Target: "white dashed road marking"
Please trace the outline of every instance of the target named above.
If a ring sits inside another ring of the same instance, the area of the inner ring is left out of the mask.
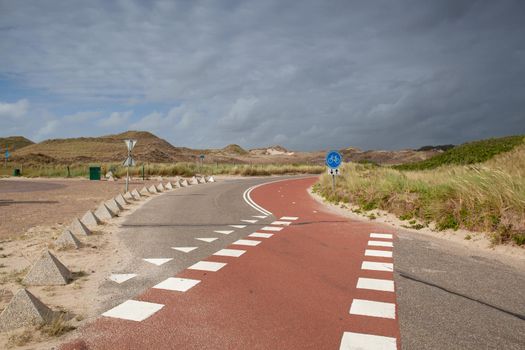
[[[113,274],[108,278],[111,280],[115,282],[120,284],[128,280],[137,276],[137,274]]]
[[[267,233],[263,233],[255,232],[251,234],[250,233],[249,237],[264,238],[269,238],[273,236],[273,234]]]
[[[257,220],[240,220],[243,222],[254,224],[255,223],[259,221]]]
[[[143,260],[147,262],[155,265],[160,266],[174,259],[170,258],[144,258]]]
[[[113,308],[102,314],[102,316],[117,318],[128,320],[137,321],[142,321],[155,313],[164,307],[164,305],[160,304],[146,302],[133,300],[128,300],[123,303]]]
[[[245,250],[229,249],[222,249],[213,254],[213,255],[218,256],[238,257],[239,257],[245,253],[246,252]]]
[[[391,263],[375,262],[363,261],[361,268],[361,269],[365,270],[386,271],[392,272],[393,270],[393,264]]]
[[[293,217],[283,216],[285,217],[281,217],[280,220],[289,220],[293,221],[298,220],[298,217]]]
[[[357,333],[349,332],[344,332],[343,336],[341,341],[340,350],[397,350],[397,345],[396,338],[387,337],[368,334]]]
[[[349,313],[351,314],[367,316],[384,318],[395,319],[395,303],[389,303],[373,301],[360,299],[353,299],[351,307]]]
[[[390,292],[394,292],[394,281],[390,280],[381,279],[363,278],[359,277],[356,288],[361,289],[366,289],[373,290]]]
[[[247,227],[247,225],[228,225],[231,227],[241,229]]]
[[[287,226],[291,224],[291,222],[289,221],[275,221],[270,224],[272,225],[278,225]]]
[[[371,250],[367,249],[366,251],[365,249],[365,256],[382,257],[386,257],[390,258],[392,257],[392,253],[391,251],[377,250]]]
[[[284,228],[282,227],[278,227],[266,226],[262,228],[259,230],[270,231],[280,231]]]
[[[393,243],[392,242],[380,241],[368,241],[368,245],[371,246],[389,247],[393,247]]]
[[[196,238],[194,239],[210,243],[218,239],[219,238],[215,238],[209,237],[211,238],[200,237],[202,238]]]
[[[223,234],[227,235],[230,234],[234,232],[233,230],[217,230],[213,232]]]
[[[371,233],[370,236],[372,238],[388,239],[392,239],[394,235],[390,234],[375,233]]]
[[[262,242],[261,241],[251,240],[245,240],[241,239],[232,243],[232,244],[237,245],[254,246],[255,246]]]
[[[268,216],[258,215],[253,215],[252,217],[258,218],[260,219],[264,219]]]
[[[188,269],[195,270],[208,271],[215,272],[219,270],[227,264],[225,263],[214,262],[204,261],[200,261],[189,267],[188,268]]]
[[[181,252],[188,253],[198,248],[199,247],[170,247],[173,249]]]
[[[162,289],[176,291],[185,292],[193,287],[199,283],[200,283],[200,280],[181,278],[173,278],[173,277],[165,280],[154,286],[153,288],[158,289]]]

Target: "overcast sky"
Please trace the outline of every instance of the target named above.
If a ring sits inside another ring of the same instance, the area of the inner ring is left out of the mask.
[[[0,0],[0,136],[23,135],[36,141],[51,138],[106,135],[131,129],[151,131],[178,146],[205,148],[237,143],[246,148],[277,144],[296,150],[328,149],[355,146],[367,149],[411,148],[429,144],[459,143],[469,140],[494,136],[525,133],[525,1],[489,0],[397,0],[351,1],[347,0],[163,1],[32,1]]]

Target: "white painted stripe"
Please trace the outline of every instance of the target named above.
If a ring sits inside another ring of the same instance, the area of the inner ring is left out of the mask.
[[[258,218],[260,219],[264,219],[268,216],[262,215],[253,215],[252,217]]]
[[[363,261],[361,268],[361,269],[365,270],[386,271],[392,272],[393,270],[393,264],[391,263],[375,262]]]
[[[284,228],[282,227],[278,227],[266,226],[262,228],[259,230],[270,231],[280,231]]]
[[[256,232],[254,233],[253,233],[247,236],[250,236],[248,237],[265,238],[269,238],[273,236],[273,234],[267,233],[262,233]]]
[[[170,247],[173,249],[181,252],[188,253],[198,248],[199,247]]]
[[[219,270],[227,264],[225,263],[214,262],[204,261],[200,261],[189,267],[187,268],[193,270],[198,270],[215,272]]]
[[[232,244],[237,245],[254,246],[255,246],[262,242],[261,241],[251,240],[245,240],[241,239],[232,243]]]
[[[213,255],[220,256],[235,257],[239,257],[245,253],[246,252],[245,250],[229,249],[222,249],[213,254]]]
[[[389,247],[393,247],[393,243],[392,242],[380,241],[368,241],[368,245],[371,246]]]
[[[170,258],[144,258],[143,260],[147,262],[155,265],[160,266],[174,259]]]
[[[194,239],[210,243],[218,239],[219,238],[211,238],[213,237],[206,238],[202,237],[200,238],[196,238]]]
[[[289,220],[293,221],[298,220],[298,217],[293,217],[283,216],[285,217],[281,217],[280,220]]]
[[[243,198],[247,204],[262,214],[267,216],[273,214],[260,206],[251,199],[250,195],[252,191],[256,188],[266,184],[261,184],[250,187],[243,193]]]
[[[371,233],[370,236],[370,238],[390,239],[393,239],[393,235],[391,234],[373,233]]]
[[[247,227],[247,225],[228,225],[231,227],[241,229]]]
[[[364,278],[360,277],[358,280],[356,288],[361,289],[366,289],[373,290],[390,292],[394,292],[394,281],[390,280],[380,279]]]
[[[200,280],[181,278],[175,278],[171,277],[161,282],[153,287],[151,288],[159,289],[163,289],[167,290],[185,292],[193,287],[199,283],[200,283]]]
[[[218,233],[228,235],[234,232],[233,230],[217,230],[213,232]]]
[[[272,225],[278,225],[287,226],[291,224],[291,222],[289,221],[275,221],[270,224]]]
[[[381,257],[385,257],[392,258],[392,251],[376,250],[371,250],[367,249],[366,251],[365,249],[365,256]]]
[[[250,220],[244,219],[240,221],[253,224],[259,221],[257,220]]]
[[[375,335],[358,333],[348,332],[344,332],[341,342],[339,350],[397,350],[397,343],[396,338]]]
[[[111,274],[109,278],[111,280],[115,282],[120,284],[128,280],[137,276],[137,274]]]
[[[384,318],[395,319],[395,303],[389,303],[381,302],[366,300],[358,299],[354,299],[349,312],[350,314],[367,316]]]
[[[133,300],[128,300],[123,303],[109,310],[102,314],[102,316],[122,319],[136,321],[142,321],[155,313],[164,307],[164,305],[160,304],[146,302]]]

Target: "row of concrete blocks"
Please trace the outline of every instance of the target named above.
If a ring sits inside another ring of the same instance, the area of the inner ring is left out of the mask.
[[[94,211],[88,211],[81,219],[75,218],[71,224],[55,241],[55,246],[62,249],[78,249],[83,245],[76,235],[86,237],[92,234],[91,229],[108,221],[117,216],[132,201],[139,201],[144,197],[174,189],[209,182],[216,182],[213,177],[194,177],[189,180],[178,178],[173,182],[161,183],[157,186],[153,185],[148,188],[143,187],[140,191],[136,189],[123,195],[121,194],[103,203]],[[57,313],[53,311],[25,288],[18,291],[0,315],[0,332],[6,331],[33,324],[49,323],[56,317]],[[23,285],[67,285],[73,278],[72,272],[54,255],[47,249],[38,261],[37,260],[23,280]]]

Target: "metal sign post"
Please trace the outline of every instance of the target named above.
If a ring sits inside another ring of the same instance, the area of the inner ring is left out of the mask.
[[[128,150],[128,156],[126,160],[124,161],[123,165],[127,167],[127,171],[126,182],[125,190],[126,194],[128,192],[129,182],[129,167],[135,165],[135,162],[132,156],[131,150],[136,146],[137,140],[129,139],[124,140]]]
[[[342,161],[342,157],[340,153],[336,151],[331,151],[327,153],[325,162],[326,164],[329,168],[329,172],[332,176],[332,185],[333,191],[335,194],[336,176],[340,174],[339,173],[339,166],[341,165]]]
[[[5,158],[5,163],[4,167],[7,168],[7,165],[8,159],[10,155],[10,154],[8,150],[8,145],[6,145]]]

